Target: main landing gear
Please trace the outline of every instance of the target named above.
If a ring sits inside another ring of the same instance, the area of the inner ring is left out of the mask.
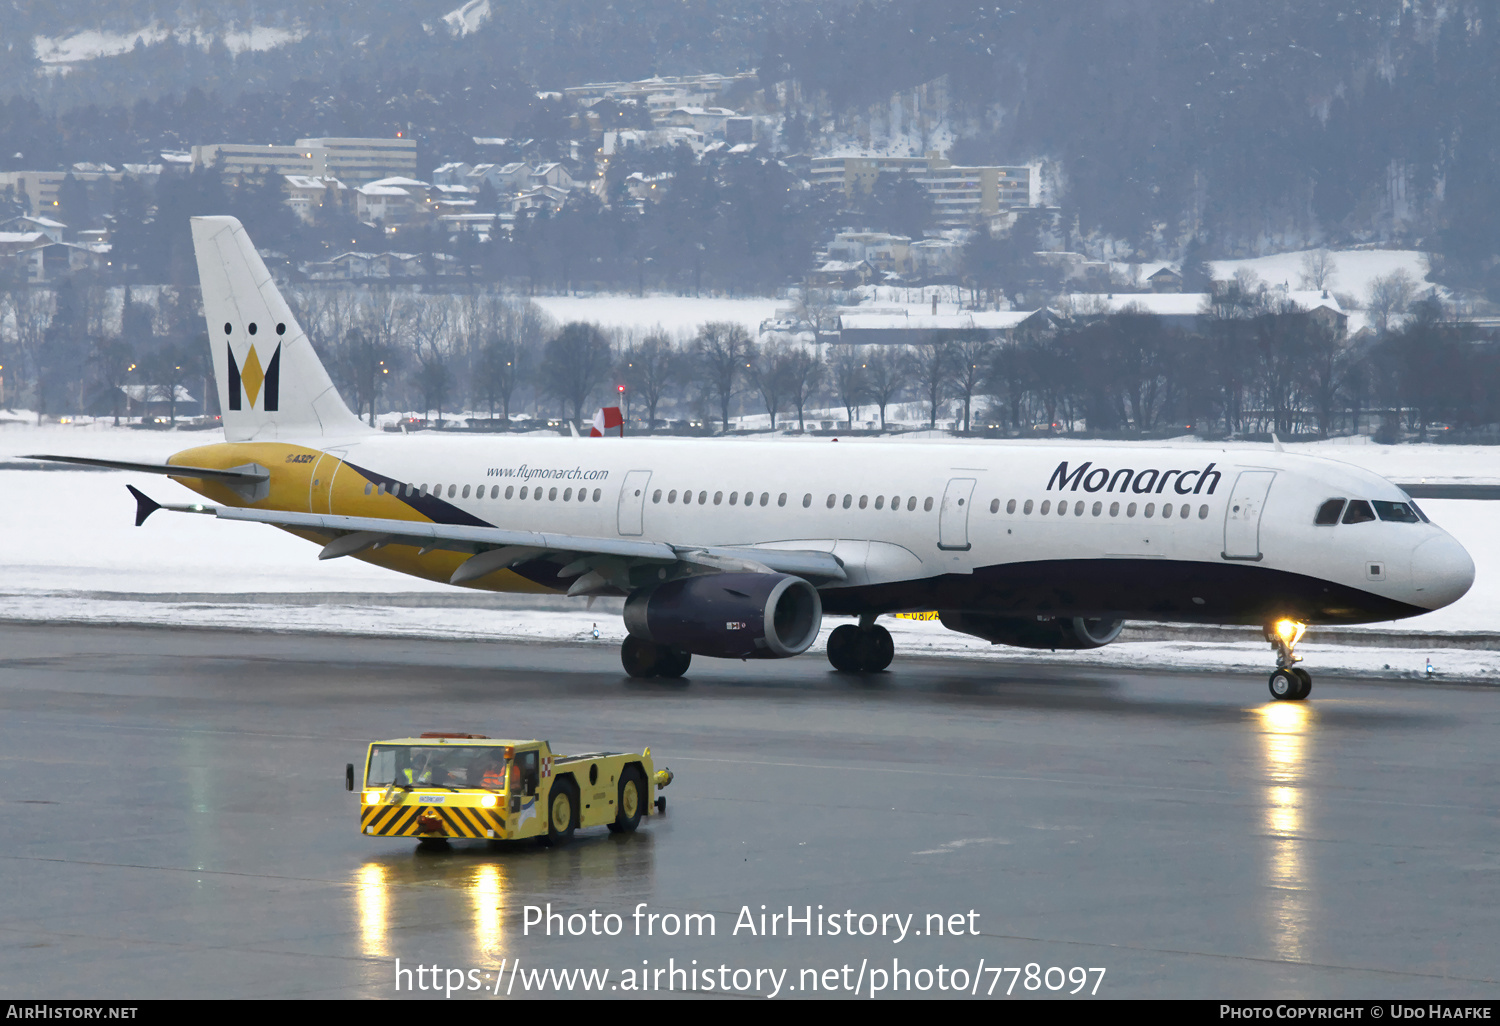
[[[874,616],[862,617],[860,625],[844,624],[834,629],[830,634],[827,645],[827,656],[833,667],[842,672],[854,673],[858,672],[869,673],[878,672],[888,667],[894,657],[894,643],[889,632],[885,628],[874,623]]]
[[[1302,657],[1294,653],[1294,648],[1305,632],[1305,625],[1289,620],[1282,620],[1265,628],[1265,636],[1277,653],[1277,668],[1269,677],[1269,689],[1273,699],[1299,701],[1308,698],[1312,688],[1312,680],[1309,672],[1295,664],[1301,661]]]
[[[661,677],[666,678],[680,678],[690,668],[691,654],[680,649],[648,641],[628,634],[621,647],[621,659],[624,669],[633,678]]]

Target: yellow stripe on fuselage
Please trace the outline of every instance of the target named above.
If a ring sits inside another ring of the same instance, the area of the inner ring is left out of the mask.
[[[265,467],[270,473],[268,496],[251,504],[227,485],[194,478],[172,479],[220,505],[257,509],[370,517],[426,523],[431,521],[398,497],[365,488],[372,481],[338,457],[310,447],[278,442],[218,443],[186,450],[169,457],[168,464],[227,470],[253,463]],[[418,555],[418,546],[394,544],[356,554],[354,558],[386,569],[445,584],[469,554],[440,550]],[[459,586],[488,591],[551,594],[551,590],[509,570],[500,570]],[[322,546],[333,536],[312,531],[282,528],[292,534]]]

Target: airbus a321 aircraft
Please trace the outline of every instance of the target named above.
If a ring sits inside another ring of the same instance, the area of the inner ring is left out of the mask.
[[[830,633],[827,656],[838,671],[875,672],[891,663],[894,643],[876,617],[898,611],[939,610],[945,627],[999,644],[1048,649],[1092,649],[1111,643],[1129,619],[1262,626],[1277,655],[1269,690],[1276,699],[1306,699],[1312,682],[1293,650],[1306,625],[1356,624],[1418,615],[1454,602],[1471,586],[1475,567],[1462,545],[1430,521],[1399,486],[1340,462],[1267,451],[950,444],[797,444],[389,434],[368,429],[348,410],[242,227],[231,217],[201,217],[191,223],[227,441],[178,452],[164,465],[72,460],[168,475],[210,502],[161,505],[135,489],[138,526],[157,508],[274,525],[322,546],[318,558],[352,557],[422,578],[493,591],[625,596],[622,662],[631,676],[681,676],[693,656],[786,659],[810,648],[826,614],[858,618]]]

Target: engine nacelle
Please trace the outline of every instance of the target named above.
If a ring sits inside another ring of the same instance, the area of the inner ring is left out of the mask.
[[[682,578],[630,594],[624,606],[624,624],[631,635],[699,655],[732,658],[782,658],[800,654],[812,645],[820,630],[822,609],[818,591],[804,579],[788,575],[726,572]]]
[[[1097,649],[1117,640],[1125,621],[1116,619],[1010,617],[959,611],[944,611],[940,613],[940,620],[947,629],[984,639],[992,643],[1033,649],[1072,650]]]

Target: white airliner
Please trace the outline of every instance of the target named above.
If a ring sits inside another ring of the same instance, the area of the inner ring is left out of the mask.
[[[631,676],[681,676],[692,657],[779,658],[798,655],[814,644],[824,614],[858,617],[829,636],[828,660],[842,672],[882,671],[893,658],[892,636],[875,619],[893,611],[939,610],[943,625],[993,642],[1034,648],[1085,649],[1110,644],[1128,619],[1263,626],[1278,658],[1269,689],[1277,699],[1303,699],[1312,686],[1293,649],[1306,625],[1358,624],[1417,615],[1453,603],[1471,587],[1475,567],[1462,546],[1424,516],[1401,487],[1344,463],[1270,451],[951,444],[807,444],[389,434],[368,429],[348,410],[239,222],[230,217],[202,217],[191,222],[227,441],[182,451],[162,465],[43,456],[169,475],[214,503],[162,505],[137,492],[137,525],[158,508],[278,526],[322,546],[319,558],[350,556],[411,575],[484,590],[626,596],[622,662]]]

